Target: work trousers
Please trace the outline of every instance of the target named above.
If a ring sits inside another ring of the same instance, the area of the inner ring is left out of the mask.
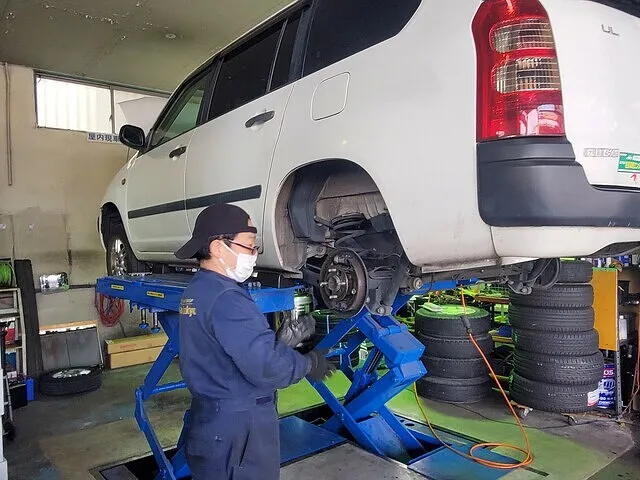
[[[193,480],[278,480],[280,467],[279,424],[274,394],[266,397],[235,399],[212,399],[196,398],[192,400],[186,438],[186,447],[187,461]]]

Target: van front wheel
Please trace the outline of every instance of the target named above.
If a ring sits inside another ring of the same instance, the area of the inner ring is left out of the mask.
[[[148,266],[144,263],[137,260],[130,245],[123,225],[120,219],[111,217],[108,221],[109,227],[106,237],[105,245],[106,247],[106,263],[108,275],[122,276],[134,273],[145,273],[149,272]]]

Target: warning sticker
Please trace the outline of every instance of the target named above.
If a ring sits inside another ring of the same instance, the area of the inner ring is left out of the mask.
[[[619,149],[605,148],[598,148],[592,147],[590,148],[585,148],[583,152],[584,157],[589,158],[604,158],[619,157],[620,153]]]
[[[640,154],[624,152],[620,152],[618,164],[618,172],[629,173],[640,173]]]

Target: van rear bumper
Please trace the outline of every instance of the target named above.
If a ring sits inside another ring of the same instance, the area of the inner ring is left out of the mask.
[[[640,191],[607,189],[595,187],[589,183],[583,168],[575,159],[573,147],[565,137],[507,139],[477,144],[479,213],[484,222],[493,227],[530,227],[555,226],[640,228]]]

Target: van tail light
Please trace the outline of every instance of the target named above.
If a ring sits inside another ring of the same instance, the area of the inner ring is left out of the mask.
[[[530,136],[561,136],[565,135],[560,75],[554,39],[548,14],[538,0],[484,0],[473,21],[472,28],[477,52],[477,141],[484,141],[507,137]]]

